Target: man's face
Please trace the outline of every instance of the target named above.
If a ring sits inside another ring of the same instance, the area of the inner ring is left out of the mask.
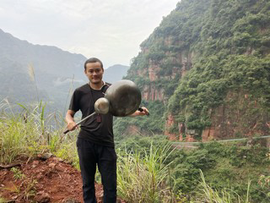
[[[96,84],[100,83],[102,80],[103,75],[104,71],[99,62],[94,62],[96,63],[87,63],[86,66],[85,73],[91,83]]]

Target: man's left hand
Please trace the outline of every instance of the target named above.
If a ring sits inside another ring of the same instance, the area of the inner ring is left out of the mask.
[[[147,115],[148,117],[149,113],[149,112],[147,108],[145,107],[140,107],[139,109],[134,112],[131,116],[143,116]]]

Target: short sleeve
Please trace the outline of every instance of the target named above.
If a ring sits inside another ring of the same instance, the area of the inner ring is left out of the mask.
[[[79,92],[78,90],[75,90],[71,98],[70,104],[69,106],[69,110],[71,110],[75,112],[76,112],[80,109]]]

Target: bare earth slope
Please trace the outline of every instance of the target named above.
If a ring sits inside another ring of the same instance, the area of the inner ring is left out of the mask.
[[[64,162],[60,159],[55,157],[51,157],[47,159],[39,157],[29,161],[25,161],[13,167],[5,166],[0,166],[0,203],[2,198],[8,202],[20,203],[27,202],[38,202],[43,203],[48,202],[79,203],[83,202],[82,197],[82,184],[80,172],[69,164]],[[102,198],[103,194],[102,185],[96,183],[96,194],[98,202],[102,202]],[[120,200],[117,202],[124,202]]]

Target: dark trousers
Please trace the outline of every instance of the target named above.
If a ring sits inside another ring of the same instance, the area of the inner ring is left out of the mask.
[[[117,160],[115,149],[112,147],[108,147],[95,144],[89,141],[84,139],[78,138],[77,143],[77,149],[78,153],[82,179],[83,183],[83,198],[85,203],[96,203],[95,190],[95,184],[94,186],[95,181],[96,165],[98,165],[98,169],[101,175],[104,193],[103,200],[104,203],[115,203],[117,194],[116,185],[117,187],[116,178],[116,158]]]

